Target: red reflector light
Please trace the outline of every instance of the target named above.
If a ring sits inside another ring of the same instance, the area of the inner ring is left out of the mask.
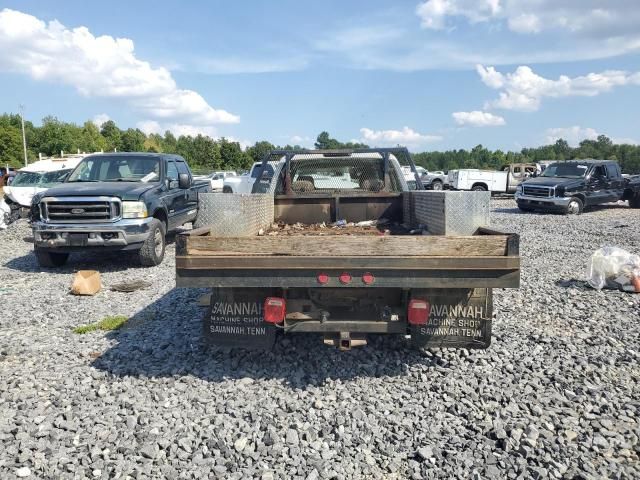
[[[284,321],[286,310],[286,304],[285,299],[277,297],[268,297],[265,299],[263,313],[265,322],[275,324]]]
[[[352,279],[351,275],[345,272],[346,273],[342,273],[339,277],[339,281],[343,284],[347,284],[351,283]]]
[[[330,280],[328,275],[324,273],[321,273],[317,275],[317,282],[323,285],[327,284],[329,281]]]
[[[430,310],[430,305],[427,301],[418,299],[413,299],[409,301],[408,314],[408,323],[412,325],[422,325],[426,324],[429,316]]]
[[[368,272],[362,275],[362,282],[367,285],[370,285],[374,283],[375,281],[375,276],[372,274]]]

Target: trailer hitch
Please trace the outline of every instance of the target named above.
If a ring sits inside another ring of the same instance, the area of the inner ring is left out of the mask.
[[[338,347],[340,351],[347,351],[354,347],[363,346],[367,345],[367,341],[366,336],[362,335],[352,336],[350,332],[339,332],[339,334],[330,334],[324,336],[324,345]]]

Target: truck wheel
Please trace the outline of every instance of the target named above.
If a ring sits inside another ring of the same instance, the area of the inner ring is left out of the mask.
[[[566,208],[566,214],[572,215],[576,215],[582,213],[584,206],[584,205],[581,199],[577,197],[572,197],[569,203]]]
[[[487,191],[487,187],[486,187],[483,185],[475,185],[472,187],[472,191]]]
[[[35,253],[38,264],[42,267],[52,268],[59,267],[63,266],[67,261],[70,253],[56,252],[52,252],[39,250],[35,250]]]
[[[144,266],[155,266],[160,264],[163,260],[165,252],[166,241],[165,236],[166,234],[164,224],[159,220],[154,218],[150,223],[149,234],[142,247],[139,251],[139,257],[140,263]]]
[[[223,189],[223,193],[233,193],[233,192],[232,188],[228,186],[224,186]]]
[[[629,199],[629,206],[632,208],[640,208],[640,193],[637,193]]]
[[[443,190],[443,184],[442,182],[438,180],[434,180],[431,185],[433,191],[437,190],[438,191]]]

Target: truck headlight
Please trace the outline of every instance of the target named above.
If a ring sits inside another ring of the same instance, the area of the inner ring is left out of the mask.
[[[145,218],[148,217],[148,214],[145,202],[135,201],[123,201],[122,204],[122,218],[129,219]]]
[[[514,191],[518,194],[522,194],[523,190],[523,186],[521,184],[516,187],[516,191]]]

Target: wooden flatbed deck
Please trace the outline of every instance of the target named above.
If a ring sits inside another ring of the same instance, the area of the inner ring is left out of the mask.
[[[276,237],[262,236],[234,238],[210,236],[207,228],[180,234],[176,242],[177,246],[176,265],[178,286],[287,286],[289,281],[295,286],[318,287],[315,276],[321,271],[332,275],[347,269],[356,273],[373,272],[379,280],[375,286],[407,286],[427,288],[448,287],[518,287],[520,262],[517,235],[482,229],[474,236],[395,236],[391,235],[313,236],[308,235]]]

